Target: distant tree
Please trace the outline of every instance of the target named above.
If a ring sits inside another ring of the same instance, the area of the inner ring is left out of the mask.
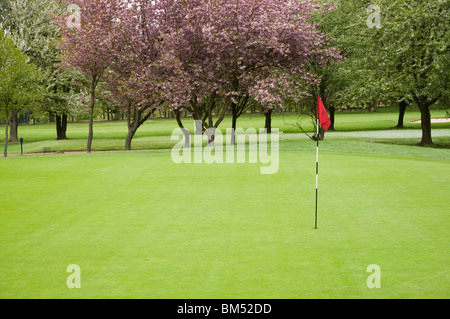
[[[269,115],[274,107],[281,107],[283,98],[291,91],[299,90],[301,84],[315,82],[318,77],[309,71],[309,62],[316,61],[319,65],[338,57],[336,50],[324,47],[328,42],[326,35],[319,30],[315,24],[310,21],[313,16],[324,14],[334,8],[328,3],[320,4],[310,1],[298,2],[294,1],[238,0],[220,0],[216,1],[197,0],[189,2],[189,6],[181,6],[175,13],[173,20],[176,39],[174,52],[181,63],[184,73],[188,75],[190,86],[186,86],[185,94],[188,105],[187,109],[193,114],[194,118],[203,121],[203,126],[216,128],[223,118],[223,112],[215,123],[212,122],[212,110],[219,105],[218,101],[222,100],[232,116],[232,128],[236,130],[236,122],[240,115],[244,113],[247,106],[252,97],[267,109]],[[293,82],[293,74],[301,78],[302,82]],[[234,135],[230,140],[234,144]]]
[[[9,0],[3,0],[1,1],[0,2],[0,28],[5,28],[4,24],[8,14],[10,10],[10,4]]]
[[[72,83],[76,82],[80,82],[83,80],[82,76],[78,73],[68,69],[57,69],[53,74],[46,82],[46,93],[43,102],[50,113],[54,115],[55,117],[57,140],[63,140],[68,138],[66,134],[67,130],[68,117],[81,113],[83,108],[82,101],[82,95],[80,87]]]
[[[75,93],[80,90],[71,83],[78,78],[73,72],[60,71],[58,65],[59,60],[58,58],[59,50],[55,47],[56,43],[59,38],[59,32],[57,26],[51,23],[52,17],[68,10],[61,3],[56,0],[15,0],[13,1],[7,1],[8,5],[5,5],[3,23],[4,27],[11,36],[21,50],[40,71],[43,75],[42,80],[42,84],[46,89],[43,99],[40,104],[41,109],[49,113],[50,118],[56,118],[56,127],[57,139],[66,139],[67,117],[80,111],[73,108],[80,105],[77,103],[78,97]],[[12,114],[12,124],[17,121],[17,117]],[[13,125],[11,125],[11,134],[13,134]]]
[[[427,0],[417,1],[399,0],[395,1],[383,0],[374,0],[369,3],[378,6],[380,17],[378,25],[374,26],[370,21],[370,17],[363,15],[359,22],[361,26],[358,36],[372,39],[367,42],[366,55],[360,59],[353,70],[358,70],[365,75],[362,78],[365,84],[373,89],[368,91],[375,97],[378,90],[384,98],[393,98],[403,102],[414,101],[420,110],[422,134],[420,145],[432,145],[430,107],[440,101],[445,100],[449,90],[448,82],[448,60],[450,59],[448,45],[450,38],[449,13],[450,1]],[[402,124],[402,114],[400,114],[398,124]],[[356,83],[364,83],[360,81]]]
[[[101,80],[111,63],[111,55],[113,47],[115,43],[114,36],[120,26],[117,19],[118,2],[107,0],[61,0],[62,3],[73,9],[73,11],[61,16],[56,17],[54,21],[59,27],[61,38],[57,46],[62,52],[61,59],[63,67],[79,71],[84,75],[85,79],[83,82],[84,87],[90,96],[88,105],[89,117],[89,132],[86,151],[90,154],[92,147],[94,112],[97,86]],[[76,20],[80,17],[80,21]]]
[[[27,63],[27,58],[16,46],[13,40],[0,28],[0,106],[4,111],[6,123],[4,147],[4,156],[7,157],[8,135],[8,127],[10,123],[12,109],[20,109],[21,106],[39,98],[38,96],[42,93],[39,85],[40,74],[33,64]]]
[[[128,131],[125,141],[125,150],[131,150],[132,140],[138,130],[166,101],[173,100],[173,93],[180,81],[180,72],[178,72],[178,62],[171,53],[166,40],[168,31],[168,20],[164,12],[177,4],[171,4],[164,1],[140,1],[123,5],[123,2],[115,0],[118,7],[116,19],[120,22],[120,29],[115,35],[116,44],[111,51],[111,63],[105,77],[106,89],[110,91],[112,99],[123,108],[127,115],[127,125]]]

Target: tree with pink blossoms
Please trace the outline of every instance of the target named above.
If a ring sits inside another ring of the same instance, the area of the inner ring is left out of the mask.
[[[183,90],[186,86],[186,78],[180,67],[179,62],[173,53],[170,44],[170,27],[168,16],[164,13],[169,7],[176,7],[176,3],[171,4],[165,1],[138,0],[140,1],[129,2],[118,10],[117,20],[121,28],[115,34],[115,45],[111,51],[111,62],[105,77],[107,87],[115,101],[122,105],[128,114],[128,132],[125,143],[125,150],[131,150],[131,141],[139,127],[159,109],[164,106],[175,112],[180,104],[177,98],[177,93]],[[119,6],[124,1],[116,0]]]
[[[132,140],[137,130],[146,120],[150,118],[163,101],[159,96],[159,89],[156,79],[161,73],[156,65],[161,51],[158,45],[158,36],[159,30],[155,24],[147,23],[154,20],[155,11],[151,1],[143,0],[128,3],[117,12],[117,18],[120,28],[115,35],[115,45],[111,50],[111,62],[105,76],[106,88],[111,94],[112,99],[124,109],[127,114],[127,125],[128,131],[125,141],[125,150],[130,151]]]
[[[125,149],[131,149],[131,140],[139,126],[158,108],[164,105],[176,113],[179,126],[184,129],[179,114],[187,109],[202,125],[195,130],[201,132],[208,128],[218,128],[228,110],[232,115],[232,128],[236,129],[237,118],[244,112],[249,100],[254,99],[268,111],[282,106],[283,100],[294,91],[302,90],[302,84],[315,85],[320,79],[310,71],[310,63],[320,64],[340,58],[335,49],[327,49],[328,41],[326,35],[319,31],[310,18],[334,9],[329,3],[319,4],[315,1],[215,0],[137,0],[133,1],[111,0],[76,0],[76,4],[81,8],[81,28],[72,28],[66,24],[67,16],[58,19],[63,39],[59,45],[64,52],[63,65],[80,70],[89,79],[87,88],[90,93],[90,137],[88,144],[88,152],[92,138],[92,118],[98,81],[103,77],[114,98],[129,111],[128,132]],[[218,117],[214,123],[213,112]]]
[[[167,21],[163,13],[165,1],[140,0],[127,2],[120,0],[94,0],[90,1],[78,1],[79,7],[82,11],[82,25],[74,30],[70,26],[66,27],[64,23],[67,17],[59,20],[63,30],[63,40],[60,45],[64,52],[64,66],[80,70],[89,80],[87,89],[91,93],[90,110],[92,115],[95,99],[95,89],[101,78],[105,83],[103,89],[109,91],[112,100],[115,104],[119,104],[127,113],[127,123],[128,131],[125,142],[125,150],[131,150],[131,142],[138,128],[160,108],[164,102],[170,103],[171,109],[175,109],[177,104],[177,92],[185,86],[184,77],[174,56],[171,52],[171,48],[165,38]]]
[[[91,153],[93,134],[93,116],[94,112],[97,87],[109,65],[111,64],[111,56],[112,50],[115,44],[115,35],[118,31],[117,14],[119,8],[118,1],[102,0],[60,0],[72,10],[63,16],[56,17],[54,21],[60,28],[61,39],[57,47],[63,52],[61,57],[62,67],[77,70],[83,74],[86,80],[84,86],[90,97],[88,105],[89,115],[89,133],[87,145],[87,152]]]
[[[195,0],[185,2],[184,15],[178,10],[173,20],[175,33],[178,39],[175,43],[175,52],[184,69],[190,76],[191,85],[185,95],[191,95],[189,110],[193,113],[194,117],[200,120],[199,109],[208,113],[218,97],[225,98],[226,104],[232,115],[232,128],[236,129],[237,118],[243,113],[251,95],[268,110],[282,106],[283,99],[292,92],[300,90],[302,84],[315,85],[320,79],[309,71],[311,62],[323,63],[340,58],[336,49],[326,47],[330,42],[311,20],[315,16],[334,9],[329,3],[319,4],[314,1],[217,0]],[[198,94],[192,95],[192,87],[198,88],[197,92],[202,92],[203,96]],[[202,107],[197,107],[202,97],[205,102]],[[212,123],[203,123],[207,128]]]

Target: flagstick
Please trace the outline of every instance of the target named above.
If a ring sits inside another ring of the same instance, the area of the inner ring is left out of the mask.
[[[317,129],[316,142],[317,140],[316,155],[316,190],[315,209],[315,229],[317,229],[317,215],[318,197],[318,176],[319,158],[319,120],[317,117],[316,123]]]

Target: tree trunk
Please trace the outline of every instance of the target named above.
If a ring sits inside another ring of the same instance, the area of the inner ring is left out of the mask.
[[[324,139],[325,133],[326,131],[320,127],[319,130],[319,138],[322,142]]]
[[[4,157],[7,157],[7,153],[8,139],[8,135],[9,121],[9,117],[7,114],[6,119],[5,133],[4,148]]]
[[[131,143],[134,136],[139,126],[139,124],[141,117],[141,110],[135,106],[134,111],[134,115],[132,120],[131,117],[131,111],[132,109],[130,104],[128,115],[129,113],[128,122],[128,131],[125,143],[125,151],[131,151]]]
[[[330,114],[330,125],[328,129],[329,131],[333,131],[335,130],[334,126],[335,120],[335,108],[334,106],[330,106],[328,109]]]
[[[51,123],[55,122],[55,116],[53,112],[52,111],[48,111],[49,117],[49,123]]]
[[[94,109],[92,104],[89,109],[89,132],[87,146],[87,153],[91,153],[92,148],[93,132],[93,111]]]
[[[55,118],[56,122],[56,126],[57,140],[59,140],[62,135],[62,125],[61,116],[57,114]]]
[[[265,116],[265,129],[267,134],[271,134],[271,117],[273,110],[274,109],[270,109],[264,114]]]
[[[125,143],[125,151],[131,151],[131,143],[134,136],[137,130],[137,129],[136,125],[132,125],[130,129],[128,131]]]
[[[56,115],[56,126],[57,136],[57,140],[62,140],[67,139],[66,133],[67,127],[67,115],[65,114],[61,115]]]
[[[10,136],[8,141],[10,142],[14,142],[18,141],[18,116],[19,110],[14,108],[11,109],[10,122]]]
[[[91,84],[90,100],[89,113],[89,132],[87,144],[87,153],[91,153],[92,144],[93,136],[93,121],[95,102],[95,98],[96,78],[94,77]]]
[[[121,107],[117,107],[114,111],[114,115],[113,120],[116,121],[120,120],[121,116]]]
[[[182,125],[181,116],[181,112],[179,111],[175,111],[176,113],[176,120],[178,125],[182,131],[185,137],[185,148],[190,148],[190,134],[189,130],[185,129],[183,123]]]
[[[399,129],[404,128],[404,117],[407,106],[407,105],[406,101],[403,101],[399,102],[399,114],[398,123],[396,127],[395,128]]]
[[[217,129],[215,127],[211,127],[204,133],[206,133],[208,140],[208,146],[213,147],[214,147],[215,137],[215,133]]]
[[[232,129],[231,136],[230,145],[235,145],[235,135],[237,124],[237,109],[236,111],[237,105],[234,103],[233,102],[231,110],[232,114]]]
[[[421,104],[418,104],[421,114],[421,120],[422,138],[419,144],[420,146],[434,145],[431,134],[431,119],[430,108],[428,105],[420,103]]]
[[[154,113],[156,109],[155,108],[151,108],[147,114],[145,114],[145,107],[143,110],[136,107],[135,106],[134,112],[134,116],[132,120],[130,119],[131,117],[131,105],[129,109],[128,127],[128,131],[125,143],[125,151],[130,151],[131,149],[131,143],[134,136],[140,126]]]
[[[214,146],[215,135],[215,131],[216,129],[214,126],[213,115],[213,111],[215,107],[216,103],[216,98],[217,94],[218,93],[214,92],[210,95],[207,108],[208,112],[207,116],[208,120],[208,133],[210,133],[211,134],[207,134],[208,140],[208,145],[212,147]]]
[[[66,132],[67,130],[68,116],[67,114],[63,114],[62,117],[62,128],[61,126],[62,130],[64,139],[67,139]]]
[[[203,131],[202,117],[200,115],[196,114],[194,114],[195,128],[195,135],[202,135]]]

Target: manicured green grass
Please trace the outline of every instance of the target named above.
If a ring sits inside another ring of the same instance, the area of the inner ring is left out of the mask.
[[[280,154],[280,169],[276,175],[260,175],[260,164],[173,164],[169,151],[162,150],[93,154],[12,157],[0,160],[1,181],[0,228],[0,298],[448,298],[450,294],[449,271],[449,230],[448,198],[450,178],[449,150],[402,147],[417,150],[415,155],[391,151],[400,146],[331,139],[322,143],[320,174],[319,230],[314,230],[314,143],[306,140],[289,143]],[[367,268],[371,263],[381,266],[381,289],[370,289],[366,287]],[[77,263],[81,269],[81,289],[68,289],[66,266]]]
[[[82,151],[86,149],[88,129],[88,123],[69,123],[67,134],[70,140],[56,141],[55,124],[35,125],[25,125],[19,126],[19,136],[24,138],[24,153],[37,153],[42,152],[44,147],[50,147],[52,151]],[[394,112],[384,112],[375,113],[359,112],[341,112],[336,114],[336,130],[340,132],[377,130],[385,130],[395,126],[398,115]],[[151,149],[169,149],[175,144],[170,138],[172,131],[178,127],[174,119],[157,119],[148,121],[138,129],[131,147],[138,150]],[[94,124],[94,131],[93,150],[123,150],[127,132],[127,126],[125,121],[118,122],[98,122]],[[276,128],[285,133],[301,133],[300,124],[304,130],[310,132],[313,128],[310,119],[305,117],[299,117],[294,114],[273,114],[272,127]],[[258,129],[264,127],[264,116],[259,114],[241,116],[238,121],[238,127],[243,129],[252,128]],[[405,116],[405,126],[411,129],[420,130],[420,124],[406,123],[410,121],[420,119],[420,113],[416,111],[408,111]],[[9,143],[8,154],[20,154],[20,143]],[[450,122],[432,124],[432,129],[450,129]],[[226,118],[220,127],[224,134],[227,128],[231,126],[231,118]],[[193,131],[194,124],[192,119],[183,119],[185,127]],[[433,110],[432,117],[445,117],[445,111]],[[4,140],[4,130],[0,130],[0,140]]]
[[[315,143],[302,134],[290,133],[285,116],[275,116],[273,125],[285,133],[280,135],[279,172],[273,175],[260,175],[260,164],[173,164],[170,149],[175,142],[169,138],[177,123],[173,120],[157,120],[146,123],[138,133],[132,147],[145,151],[0,157],[0,298],[425,298],[448,298],[450,294],[449,214],[450,150],[445,148],[428,148],[391,144],[397,142],[414,143],[407,130],[394,140],[384,137],[388,132],[378,131],[395,125],[395,114],[381,112],[372,114],[342,113],[336,122],[350,133],[328,133],[320,145],[319,229],[314,230],[315,168]],[[38,152],[48,146],[55,150],[85,150],[87,126],[83,124],[69,124],[69,141],[55,141],[53,125],[22,126],[19,134],[25,138],[25,152]],[[127,125],[122,123],[96,123],[93,148],[99,150],[122,149]],[[72,263],[81,267],[81,289],[70,289],[66,286],[67,268]],[[372,264],[381,266],[381,289],[368,289],[366,282],[368,276],[367,267]],[[239,120],[238,127],[258,127],[264,118],[246,116]],[[448,146],[449,124],[439,124],[439,140]],[[20,152],[19,144],[13,143],[8,147],[11,154]],[[350,129],[362,132],[353,135]]]

